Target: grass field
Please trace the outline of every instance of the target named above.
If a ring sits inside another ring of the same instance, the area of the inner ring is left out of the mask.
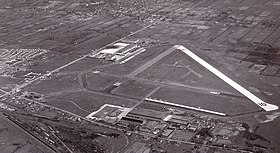
[[[140,99],[143,98],[156,88],[156,86],[151,84],[143,83],[138,81],[132,80],[128,80],[124,82],[120,85],[120,86],[112,91],[113,94],[127,96],[127,97],[138,98]]]
[[[222,95],[218,95],[194,92],[188,90],[180,89],[176,89],[165,87],[163,87],[154,93],[151,97],[153,98],[165,100],[169,102],[199,108],[215,111],[224,113],[229,115],[233,115],[245,113],[250,112],[259,111],[260,109],[258,106],[253,103],[248,99],[241,97],[235,97]]]
[[[23,80],[16,78],[12,78],[1,76],[0,77],[0,81],[1,79],[0,83],[0,87],[2,90],[9,91],[17,84],[19,84],[23,82]]]
[[[169,82],[173,84],[178,84],[182,86],[187,85],[185,86],[190,86],[202,88],[206,88],[210,90],[216,90],[222,92],[231,93],[236,95],[240,95],[236,90],[231,87],[226,83],[217,77],[208,70],[186,55],[182,51],[177,50],[172,53],[159,61],[136,76],[138,77],[147,79],[160,81]]]
[[[39,93],[46,95],[50,94],[55,93],[66,91],[77,90],[81,88],[80,84],[78,80],[77,75],[73,74],[60,74],[58,75],[52,76],[51,78],[47,78],[47,79],[40,82],[37,82],[31,86],[26,87],[26,90]]]
[[[60,67],[78,58],[79,58],[79,56],[71,54],[66,55],[60,56],[49,61],[42,63],[38,65],[34,65],[29,68],[34,72],[41,73],[46,73],[46,71],[50,71]]]
[[[100,91],[104,91],[105,89],[111,85],[112,85],[118,81],[119,79],[119,78],[111,76],[99,74],[91,73],[89,73],[84,76],[86,76],[87,86],[89,90],[91,90],[96,91],[94,90]]]
[[[98,110],[99,108],[105,104],[110,104],[114,105],[127,107],[131,107],[136,104],[136,102],[129,100],[121,98],[91,92],[85,91],[81,91],[79,92],[74,92],[62,94],[52,97],[50,97],[46,99],[48,104],[74,113],[83,116],[85,116],[89,114],[94,111]]]
[[[61,72],[80,72],[89,70],[95,67],[101,66],[102,65],[106,65],[111,63],[113,63],[102,59],[96,59],[87,57],[87,58],[81,60],[61,70]]]

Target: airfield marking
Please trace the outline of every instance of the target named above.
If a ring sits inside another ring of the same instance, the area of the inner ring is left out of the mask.
[[[177,49],[175,48],[173,48],[173,47],[165,51],[148,62],[140,67],[129,74],[126,76],[130,77],[134,77],[143,71],[159,61],[163,58],[170,54],[171,53],[175,50]]]
[[[145,100],[157,103],[169,105],[173,106],[178,107],[189,109],[199,111],[208,113],[222,116],[226,116],[227,114],[219,112],[208,110],[200,108],[193,107],[179,104],[174,103],[166,101],[154,99],[152,98],[146,98]]]
[[[237,83],[221,72],[211,65],[195,54],[188,49],[181,45],[177,45],[173,47],[176,48],[180,50],[189,56],[204,67],[210,71],[225,82],[238,91],[253,102],[266,111],[270,111],[277,110],[278,108],[278,106],[271,104],[265,102],[243,87]]]

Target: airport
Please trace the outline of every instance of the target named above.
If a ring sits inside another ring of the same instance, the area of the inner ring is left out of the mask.
[[[276,0],[110,0],[12,0],[0,0],[0,131],[1,137],[0,152],[29,153],[154,153],[268,153],[280,153],[279,116],[280,78],[280,2]]]

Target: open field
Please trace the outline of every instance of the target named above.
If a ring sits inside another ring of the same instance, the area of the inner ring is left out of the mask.
[[[48,61],[39,65],[33,66],[32,65],[31,69],[33,72],[42,73],[47,73],[47,71],[50,71],[60,67],[78,58],[80,56],[75,55],[67,54],[69,55],[60,56],[51,60],[52,61]]]
[[[136,77],[166,82],[172,84],[176,84],[184,86],[184,85],[189,86],[208,89],[209,90],[221,92],[228,93],[236,95],[241,95],[227,84],[223,81],[217,77],[208,70],[189,57],[185,55],[182,51],[177,50],[172,53],[146,69]]]
[[[59,92],[77,90],[81,89],[81,86],[78,79],[77,75],[73,74],[65,74],[61,73],[63,74],[58,74],[49,78],[46,78],[46,80],[42,80],[41,82],[38,82],[31,86],[29,86],[25,89],[30,92],[35,92],[40,93],[46,95],[59,94]]]
[[[88,71],[95,68],[96,67],[97,67],[110,64],[112,63],[109,61],[104,60],[100,59],[86,58],[82,60],[67,67],[61,70],[63,72],[79,72]]]
[[[23,82],[20,80],[21,79],[7,77],[1,76],[0,77],[1,80],[0,85],[2,87],[0,87],[2,90],[9,91],[13,88],[14,88],[16,84],[19,84]]]
[[[62,94],[55,96],[47,98],[46,99],[48,104],[52,106],[60,108],[74,113],[82,116],[86,116],[92,112],[97,110],[102,106],[105,104],[110,104],[119,106],[130,107],[134,106],[137,102],[127,99],[123,98],[119,98],[115,96],[110,96],[108,95],[85,91],[80,91],[78,92],[74,92]]]
[[[118,95],[122,95],[128,97],[136,98],[141,99],[143,98],[155,89],[156,89],[156,87],[155,85],[139,82],[132,80],[128,80],[124,82],[123,81],[121,85],[112,91],[112,93]]]
[[[210,110],[220,112],[222,112],[226,114],[231,115],[243,114],[243,113],[259,111],[261,110],[258,106],[251,102],[250,100],[243,97],[235,97],[219,95],[211,94],[205,94],[193,92],[190,91],[171,88],[161,88],[152,95],[150,96],[153,98],[165,100],[172,103],[182,104],[183,105]]]
[[[107,87],[111,86],[119,80],[119,78],[111,76],[102,75],[102,74],[89,73],[85,75],[85,77],[87,84],[87,88],[90,90],[96,91],[94,90],[100,91],[104,91]]]

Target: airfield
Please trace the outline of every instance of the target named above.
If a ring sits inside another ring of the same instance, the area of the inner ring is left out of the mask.
[[[280,136],[277,132],[279,123],[280,89],[280,3],[272,0],[257,1],[247,0],[180,0],[120,1],[88,1],[84,0],[74,1],[20,1],[10,2],[2,0],[0,4],[0,86],[1,108],[5,114],[17,116],[7,118],[16,123],[16,118],[31,125],[41,126],[51,133],[55,129],[62,132],[61,137],[54,134],[47,139],[38,138],[44,147],[48,146],[52,151],[59,152],[55,143],[50,143],[55,139],[69,152],[84,152],[70,142],[72,136],[69,131],[75,132],[84,143],[89,143],[90,130],[96,131],[100,141],[104,142],[104,146],[93,144],[101,152],[117,151],[129,153],[129,151],[143,153],[164,150],[168,152],[174,148],[178,145],[177,152],[198,150],[202,151],[247,152],[261,151],[268,152],[279,152]],[[42,124],[25,115],[26,113],[44,117]],[[109,145],[117,142],[117,137],[104,134],[107,130],[120,136],[119,145]],[[52,125],[46,118],[62,121]],[[205,130],[212,126],[210,137]],[[255,139],[244,136],[248,133],[253,134]],[[219,138],[219,134],[231,140]],[[63,120],[70,117],[71,123]],[[105,143],[108,136],[111,140]],[[24,128],[20,121],[19,127]],[[199,136],[205,138],[201,141]],[[71,127],[73,119],[73,130]],[[152,144],[158,147],[147,145]]]

